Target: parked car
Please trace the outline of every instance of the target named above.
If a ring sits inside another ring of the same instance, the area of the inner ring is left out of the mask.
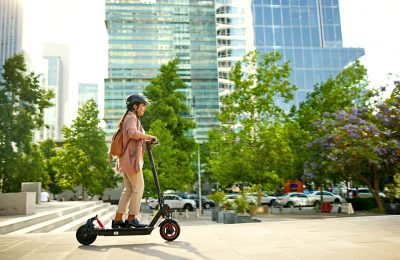
[[[285,207],[302,206],[314,206],[314,201],[312,198],[305,194],[300,192],[290,192],[278,197],[277,198],[277,204]]]
[[[165,195],[164,196],[164,202],[172,209],[180,209],[180,210],[184,209],[193,210],[196,208],[196,204],[194,200],[190,199],[184,199],[177,195],[171,194],[167,194]],[[150,209],[158,209],[159,205],[157,198],[152,200],[149,200],[149,205]]]
[[[361,188],[355,189],[357,188],[353,188],[349,190],[349,197],[353,198],[355,193],[357,197],[362,198],[373,198],[373,195],[371,191],[367,188]],[[383,192],[379,192],[379,196],[382,198],[386,198],[386,196]]]
[[[277,198],[278,197],[272,196],[267,195],[269,194],[263,193],[261,196],[261,204],[264,205],[272,206],[275,205]],[[251,196],[256,198],[256,202],[258,199],[258,195],[255,193],[248,193],[247,195]]]
[[[327,191],[323,191],[322,194],[323,198],[323,202],[327,202],[336,203],[336,204],[341,203],[345,201],[341,196],[333,194],[333,193]],[[321,192],[319,191],[315,191],[311,193],[308,196],[314,200],[314,205],[316,204],[320,204],[321,202]]]
[[[205,196],[202,196],[201,202],[202,200],[202,206],[204,209],[208,209],[212,207],[215,207],[215,202],[211,200]],[[198,196],[197,194],[185,194],[181,196],[183,197],[181,198],[187,199],[191,199],[195,201],[197,209],[199,207],[199,203]]]
[[[233,194],[229,194],[224,197],[224,201],[228,201],[232,203],[234,203],[234,200],[242,195],[239,195],[241,194],[235,193]],[[245,197],[250,204],[256,204],[257,202],[257,198],[254,196],[249,195],[245,195]]]

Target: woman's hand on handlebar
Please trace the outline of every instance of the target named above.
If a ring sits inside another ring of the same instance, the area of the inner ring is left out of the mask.
[[[150,136],[150,139],[148,140],[147,141],[152,144],[157,144],[158,142],[157,137],[155,136]]]

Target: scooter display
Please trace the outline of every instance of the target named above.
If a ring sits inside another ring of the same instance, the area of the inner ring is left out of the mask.
[[[87,222],[78,228],[76,232],[76,237],[79,243],[86,245],[90,245],[96,240],[97,236],[116,236],[139,235],[149,235],[153,231],[158,220],[162,217],[165,219],[158,225],[160,228],[160,234],[162,238],[168,241],[172,241],[179,237],[180,231],[180,227],[177,221],[172,218],[172,213],[170,207],[164,203],[164,199],[160,187],[152,153],[152,145],[155,145],[159,143],[146,142],[146,146],[150,162],[157,194],[158,194],[159,210],[149,224],[138,227],[116,228],[106,228],[100,220],[97,215],[87,220]],[[93,223],[96,221],[98,226]]]

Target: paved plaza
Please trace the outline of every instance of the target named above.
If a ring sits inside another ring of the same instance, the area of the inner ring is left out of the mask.
[[[130,236],[108,237],[99,236],[91,246],[82,246],[76,241],[75,232],[43,233],[16,235],[7,234],[0,236],[0,260],[17,259],[44,260],[69,259],[73,260],[84,259],[174,259],[182,260],[187,259],[311,259],[400,259],[400,216],[384,215],[380,216],[333,217],[325,218],[301,218],[301,216],[288,216],[281,221],[279,216],[272,216],[259,223],[233,224],[220,224],[202,219],[196,222],[182,221],[181,226],[181,234],[178,239],[172,242],[165,242],[159,234],[159,230],[155,229],[151,235],[145,236]]]

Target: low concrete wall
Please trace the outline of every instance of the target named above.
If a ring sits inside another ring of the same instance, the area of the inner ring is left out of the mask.
[[[36,192],[20,192],[18,193],[0,193],[0,215],[27,215],[35,213],[36,205]]]
[[[42,186],[41,182],[22,182],[21,185],[21,192],[36,192],[36,204],[40,204],[40,197]]]

